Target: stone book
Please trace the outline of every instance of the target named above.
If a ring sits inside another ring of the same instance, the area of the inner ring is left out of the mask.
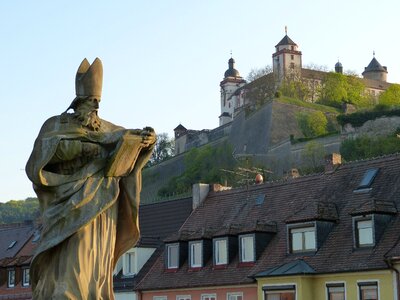
[[[133,169],[136,161],[140,152],[142,136],[131,134],[127,134],[123,135],[116,147],[116,148],[110,159],[105,171],[106,177],[123,177],[129,175]]]

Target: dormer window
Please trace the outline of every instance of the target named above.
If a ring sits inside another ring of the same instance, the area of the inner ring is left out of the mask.
[[[255,260],[255,237],[252,233],[251,235],[243,235],[239,237],[239,242],[240,248],[239,253],[240,251],[240,262],[254,262]]]
[[[314,224],[309,224],[299,227],[289,228],[289,232],[290,250],[292,253],[299,252],[313,251],[316,250],[316,229]]]
[[[8,274],[7,287],[9,287],[10,288],[15,286],[15,269],[10,269],[8,270]]]
[[[173,243],[175,244],[167,244],[166,247],[167,259],[167,263],[166,265],[168,269],[177,269],[179,266],[179,244],[177,243]]]
[[[367,217],[365,218],[358,218],[354,219],[355,237],[356,247],[369,247],[374,246],[374,230],[372,217]]]
[[[228,239],[226,238],[218,238],[214,240],[213,244],[214,248],[214,264],[217,265],[226,265],[228,262]]]
[[[132,275],[134,275],[136,272],[136,258],[135,251],[132,251],[125,253],[123,257],[123,275],[127,276]]]
[[[199,241],[195,241],[189,242],[189,251],[190,267],[193,268],[197,268],[202,267],[203,259],[202,261],[203,253],[203,245],[201,240]]]

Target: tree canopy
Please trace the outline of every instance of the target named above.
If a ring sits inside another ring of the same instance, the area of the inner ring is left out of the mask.
[[[391,106],[396,106],[400,105],[400,84],[392,84],[387,90],[380,94],[379,99],[379,104]]]
[[[25,200],[12,200],[5,203],[0,203],[0,224],[8,223],[12,223],[23,222],[27,220],[35,220],[39,215],[39,204],[37,198],[28,198]]]
[[[148,163],[148,167],[159,163],[173,156],[175,147],[174,146],[174,141],[171,137],[170,139],[167,133],[161,133],[157,135],[157,140],[151,157]]]
[[[355,105],[359,107],[367,106],[369,104],[367,100],[368,100],[365,94],[365,85],[360,79],[355,76],[350,75],[346,75],[339,73],[331,72],[327,74],[322,82],[320,97],[318,101],[322,104],[328,105],[340,108],[343,102],[347,102]]]
[[[328,121],[324,113],[320,111],[316,111],[312,112],[302,112],[297,114],[297,118],[298,124],[301,130],[305,137],[314,137],[325,134],[327,133],[327,129]]]

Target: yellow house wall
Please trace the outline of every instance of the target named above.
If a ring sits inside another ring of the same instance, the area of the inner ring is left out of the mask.
[[[296,300],[323,300],[327,299],[326,288],[326,283],[335,283],[342,282],[345,284],[346,296],[346,300],[354,300],[358,299],[358,282],[371,281],[378,281],[379,300],[395,300],[395,298],[394,273],[388,270],[384,270],[382,271],[375,271],[359,273],[350,273],[332,274],[316,275],[312,276],[308,275],[302,276],[291,276],[268,278],[261,278],[257,279],[258,283],[258,300],[264,300],[262,288],[265,285],[285,285],[292,284],[296,285],[296,291],[297,295]]]

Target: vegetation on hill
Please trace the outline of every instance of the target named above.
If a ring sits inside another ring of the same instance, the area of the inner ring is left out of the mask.
[[[28,198],[25,200],[12,200],[5,203],[0,203],[0,224],[14,223],[23,222],[27,220],[36,220],[39,216],[39,204],[37,198]]]
[[[392,84],[387,90],[380,94],[379,98],[379,102],[381,105],[394,106],[399,106],[400,104],[400,84]]]
[[[180,176],[175,177],[170,180],[167,185],[162,188],[157,192],[160,197],[167,197],[173,194],[182,194],[191,189],[193,184],[201,182],[204,183],[218,183],[231,186],[243,185],[243,180],[247,180],[248,173],[241,171],[243,167],[252,168],[252,160],[241,161],[234,158],[232,146],[228,142],[224,142],[223,144],[217,147],[213,147],[209,145],[203,147],[190,149],[185,158],[185,172]],[[259,173],[263,173],[262,169]]]
[[[355,127],[359,127],[363,125],[367,121],[376,119],[382,117],[400,116],[400,108],[392,108],[381,104],[376,106],[373,110],[363,111],[356,112],[352,114],[342,114],[337,116],[337,120],[340,125],[350,124]]]
[[[398,136],[399,130],[392,135],[386,136],[381,136],[375,137],[363,136],[353,139],[348,139],[343,141],[340,148],[340,152],[344,160],[349,161],[371,158],[394,153],[400,152],[400,140]]]

